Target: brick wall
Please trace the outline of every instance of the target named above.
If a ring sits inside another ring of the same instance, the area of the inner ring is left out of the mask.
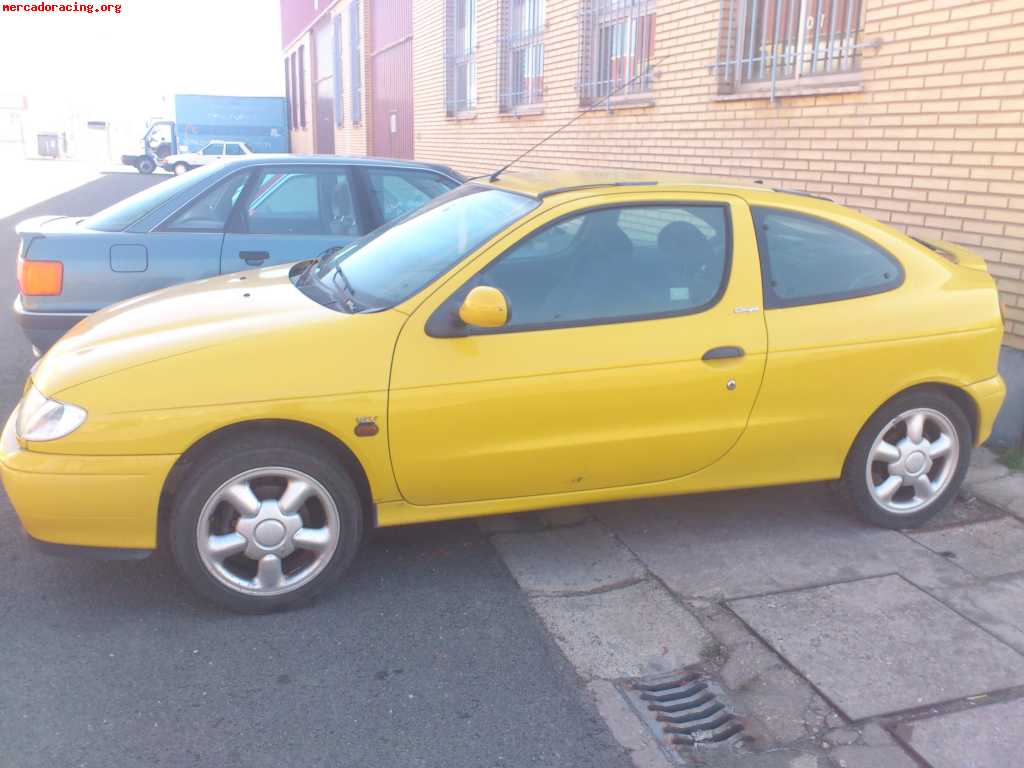
[[[880,48],[863,50],[860,91],[780,97],[773,106],[766,98],[719,97],[715,73],[707,66],[715,61],[720,0],[659,1],[657,13],[657,73],[651,105],[590,113],[520,164],[520,168],[595,166],[646,168],[706,175],[752,178],[821,193],[919,236],[936,237],[967,245],[987,258],[1007,306],[1007,344],[1024,348],[1024,0],[863,0],[862,41],[881,40]],[[477,0],[477,105],[474,115],[445,117],[442,0],[414,0],[415,158],[448,163],[469,174],[495,169],[576,114],[580,0],[547,0],[544,113],[519,117],[499,114],[497,98],[497,0]]]
[[[354,125],[352,121],[352,92],[348,43],[350,39],[348,1],[340,0],[326,11],[331,17],[340,15],[342,22],[342,59],[340,71],[342,78],[343,126],[335,126],[335,153],[339,155],[364,155],[368,154],[367,121],[367,87],[365,75],[365,60],[361,66],[364,83],[361,101],[362,120]],[[296,154],[310,154],[315,151],[313,129],[314,120],[312,100],[313,91],[311,66],[312,34],[308,29],[283,51],[282,59],[298,49],[300,45],[304,47],[305,54],[306,128],[293,129],[290,134],[291,151]],[[365,24],[360,23],[361,52],[365,59]],[[366,17],[365,11],[362,15],[365,22]],[[364,7],[368,0],[362,0]]]

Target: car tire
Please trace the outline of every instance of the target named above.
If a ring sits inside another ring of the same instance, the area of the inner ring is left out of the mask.
[[[139,160],[136,166],[139,172],[147,175],[153,173],[156,167],[156,163],[150,158],[146,157]]]
[[[186,173],[190,170],[189,166],[186,163],[180,162],[173,165],[173,173],[176,175],[182,175]]]
[[[355,484],[341,464],[315,441],[287,440],[262,434],[216,445],[197,459],[184,478],[171,509],[169,532],[172,553],[183,578],[201,595],[223,607],[242,613],[266,613],[306,602],[336,583],[351,564],[363,537],[363,507]]]
[[[940,390],[920,389],[897,395],[876,412],[860,431],[848,455],[838,487],[840,497],[845,506],[875,525],[891,529],[902,529],[920,526],[947,507],[956,497],[968,468],[973,438],[973,429],[962,407]]]

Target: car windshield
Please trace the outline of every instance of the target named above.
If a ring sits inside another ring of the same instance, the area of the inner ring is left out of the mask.
[[[122,231],[141,218],[176,195],[193,187],[198,188],[205,183],[206,177],[221,172],[218,167],[209,167],[184,175],[175,177],[158,183],[107,208],[85,219],[82,223],[83,227],[99,231],[112,232]]]
[[[365,310],[383,309],[400,303],[426,286],[500,231],[536,207],[539,202],[531,197],[479,185],[467,184],[438,197],[420,209],[373,232],[349,246],[327,255],[315,272],[319,283],[332,294],[338,293],[340,287],[349,293],[355,304]]]

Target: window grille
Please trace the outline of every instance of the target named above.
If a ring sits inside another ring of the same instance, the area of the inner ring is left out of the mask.
[[[445,94],[446,112],[450,117],[475,108],[476,82],[475,49],[476,45],[475,0],[445,0],[446,60],[445,66],[446,84]]]
[[[502,112],[513,112],[519,107],[542,104],[543,99],[544,31],[544,0],[501,0],[501,36],[499,40],[499,107]]]
[[[652,59],[655,41],[655,0],[582,0],[581,25],[580,97],[583,104],[593,104],[613,94],[620,95],[640,94],[650,92],[653,84]]]
[[[861,13],[861,0],[720,0],[722,31],[719,43],[717,66],[721,83],[737,86],[746,83],[770,82],[849,72],[856,70],[859,45],[857,40]]]

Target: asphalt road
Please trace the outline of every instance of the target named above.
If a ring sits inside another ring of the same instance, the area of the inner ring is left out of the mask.
[[[344,585],[308,608],[268,617],[244,617],[221,612],[196,599],[178,578],[168,557],[160,554],[136,563],[109,563],[55,559],[38,554],[26,544],[6,496],[0,493],[0,766],[7,768],[178,766],[371,767],[624,766],[630,763],[582,692],[576,675],[547,635],[496,553],[469,522],[377,531]],[[0,222],[0,400],[4,419],[16,402],[33,358],[6,305],[14,296],[15,220],[43,213],[91,213],[162,178],[112,173]]]

